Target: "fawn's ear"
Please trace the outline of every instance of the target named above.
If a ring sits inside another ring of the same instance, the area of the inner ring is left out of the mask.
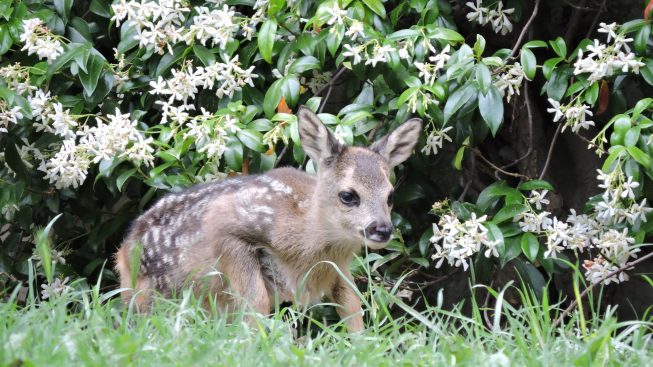
[[[344,147],[324,125],[316,115],[306,107],[301,106],[297,112],[298,120],[299,133],[303,149],[308,155],[318,166],[323,163],[328,165],[331,161],[341,153]]]
[[[407,159],[411,154],[419,138],[422,128],[422,121],[416,117],[405,122],[396,129],[370,146],[370,149],[376,152],[382,156],[387,160],[390,167],[394,167]]]

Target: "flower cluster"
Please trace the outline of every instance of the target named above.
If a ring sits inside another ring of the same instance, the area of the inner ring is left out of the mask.
[[[487,257],[494,256],[498,258],[499,254],[497,249],[498,241],[490,240],[488,236],[488,230],[483,224],[487,218],[485,215],[477,218],[476,214],[472,213],[469,219],[461,222],[459,218],[453,213],[442,215],[438,224],[433,223],[433,235],[430,240],[434,245],[436,252],[432,256],[432,260],[438,260],[435,266],[438,268],[442,266],[445,259],[449,264],[457,267],[462,266],[465,271],[469,267],[468,259],[473,255],[481,250],[483,245],[485,250],[484,255]]]
[[[389,45],[382,45],[376,39],[360,45],[353,46],[347,43],[343,46],[346,51],[341,54],[345,57],[351,57],[354,65],[359,63],[365,60],[365,65],[369,65],[376,66],[379,62],[386,63],[390,61],[390,52],[396,51],[396,49]],[[371,53],[369,50],[371,44]]]
[[[447,135],[447,132],[453,129],[452,125],[441,129],[433,129],[427,136],[425,145],[422,149],[421,152],[427,155],[431,154],[436,155],[441,148],[445,140],[452,143],[451,137]]]
[[[190,2],[186,0],[165,0],[155,1],[143,0],[139,1],[131,0],[121,0],[111,6],[114,12],[113,19],[117,25],[124,21],[130,26],[134,27],[137,33],[135,37],[139,42],[140,47],[153,47],[158,54],[173,53],[172,47],[181,41],[191,45],[196,39],[203,45],[211,44],[223,48],[232,40],[239,28],[239,22],[235,17],[236,11],[227,5],[221,7],[210,8],[206,6],[193,7],[196,14],[192,18],[191,24],[186,26],[188,16],[191,12]],[[253,33],[255,26],[262,16],[257,12],[257,18],[249,25],[248,32],[250,38]],[[260,9],[262,4],[257,3]]]
[[[515,64],[507,65],[504,72],[493,78],[493,83],[497,88],[505,97],[508,103],[509,102],[514,94],[520,95],[521,86],[525,77],[525,73],[520,63],[518,62],[513,63]]]
[[[632,72],[638,75],[640,67],[646,65],[636,58],[634,53],[630,52],[630,48],[628,44],[634,40],[631,38],[627,38],[621,31],[619,26],[615,23],[609,24],[601,23],[598,32],[607,34],[607,43],[605,44],[596,39],[594,40],[593,44],[587,46],[586,50],[580,50],[578,54],[578,59],[574,65],[574,74],[576,75],[589,73],[588,80],[591,83],[612,76],[617,69],[624,73]]]
[[[246,70],[241,68],[237,55],[227,63],[216,62],[206,67],[200,67],[194,68],[191,63],[187,63],[180,69],[171,69],[172,76],[169,80],[160,77],[155,81],[150,82],[151,94],[160,95],[169,95],[169,99],[165,104],[170,105],[175,101],[181,101],[185,106],[189,99],[194,99],[199,90],[199,87],[206,89],[214,89],[217,85],[216,94],[220,99],[226,95],[231,97],[245,85],[254,86],[253,79],[258,76],[253,73],[254,65]]]
[[[57,57],[63,54],[64,50],[63,46],[59,40],[58,37],[51,33],[50,31],[39,18],[31,18],[23,21],[23,32],[20,36],[20,41],[24,43],[22,50],[27,50],[29,55],[36,54],[41,59],[47,59],[47,63],[52,63]]]
[[[204,153],[209,157],[216,158],[220,158],[226,149],[226,138],[229,132],[234,133],[240,130],[237,124],[237,120],[230,115],[214,115],[202,108],[202,114],[194,117],[190,119],[186,126],[189,129],[184,133],[184,138],[194,138],[196,146],[199,152]]]
[[[552,107],[546,111],[554,114],[553,122],[559,122],[564,116],[565,122],[562,128],[563,133],[568,126],[572,132],[577,133],[581,128],[588,129],[596,124],[587,118],[591,118],[593,114],[588,105],[584,104],[578,99],[573,100],[568,104],[564,105],[557,101],[551,98],[547,99]]]
[[[601,200],[594,205],[593,211],[589,214],[578,214],[572,209],[565,221],[560,220],[546,211],[540,211],[542,204],[549,204],[545,198],[547,191],[533,191],[526,202],[532,205],[531,209],[515,217],[522,231],[535,233],[543,237],[546,242],[545,258],[556,258],[557,254],[566,249],[581,253],[587,250],[593,255],[593,259],[584,261],[587,279],[596,283],[604,276],[623,266],[640,251],[638,247],[633,245],[635,241],[633,237],[629,236],[628,224],[635,230],[647,220],[646,215],[653,210],[647,206],[646,199],[639,202],[635,200],[637,196],[634,190],[640,185],[630,177],[626,178],[620,169],[615,169],[609,175],[599,170],[599,187],[604,189]],[[617,283],[628,279],[627,273],[607,278],[603,284]]]
[[[450,58],[450,46],[448,43],[437,55],[435,49],[430,50],[434,53],[434,55],[429,57],[430,63],[426,63],[416,62],[414,64],[419,71],[419,77],[423,78],[425,84],[429,85],[433,85],[435,81],[438,76],[438,72],[443,69]],[[432,47],[429,41],[429,45],[432,49]]]
[[[7,128],[12,124],[18,124],[18,119],[22,119],[23,115],[20,110],[20,107],[17,106],[10,108],[8,104],[5,100],[0,100],[0,133],[4,133],[8,132]]]
[[[513,26],[508,16],[514,12],[514,9],[503,9],[503,2],[499,1],[494,5],[490,7],[483,7],[483,0],[476,0],[476,2],[467,2],[465,5],[473,10],[467,14],[467,20],[474,21],[483,26],[489,24],[490,24],[495,33],[505,35],[513,31]]]

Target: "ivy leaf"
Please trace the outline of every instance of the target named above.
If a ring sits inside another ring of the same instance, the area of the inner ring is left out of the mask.
[[[267,62],[271,64],[272,62],[272,56],[277,28],[277,21],[273,18],[264,22],[259,32],[257,41],[259,50],[263,59]]]
[[[481,93],[486,94],[491,84],[491,75],[488,67],[481,63],[476,66],[475,76]]]
[[[490,128],[492,135],[495,136],[503,121],[504,109],[502,98],[500,93],[494,85],[491,86],[487,94],[480,93],[478,94],[479,104],[479,108],[481,115],[489,128]]]
[[[242,143],[248,148],[254,151],[260,152],[262,153],[266,151],[265,147],[262,143],[262,137],[261,133],[255,130],[247,129],[242,130],[238,131],[237,136]]]
[[[206,47],[199,44],[195,44],[193,47],[193,52],[204,65],[204,66],[208,66],[213,64],[215,61],[215,55],[207,48]]]

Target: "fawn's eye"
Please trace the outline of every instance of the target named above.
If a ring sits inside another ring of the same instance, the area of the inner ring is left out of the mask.
[[[339,193],[339,197],[342,203],[347,206],[354,207],[352,206],[357,206],[361,203],[359,197],[356,192],[343,191]]]
[[[390,208],[393,204],[394,196],[394,191],[391,191],[388,196],[387,200],[387,204]]]

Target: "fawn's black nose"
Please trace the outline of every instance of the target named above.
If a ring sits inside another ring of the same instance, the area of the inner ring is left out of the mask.
[[[378,224],[375,222],[368,226],[365,230],[365,234],[366,238],[376,242],[386,242],[389,240],[392,233],[393,227],[391,223],[384,223]]]

